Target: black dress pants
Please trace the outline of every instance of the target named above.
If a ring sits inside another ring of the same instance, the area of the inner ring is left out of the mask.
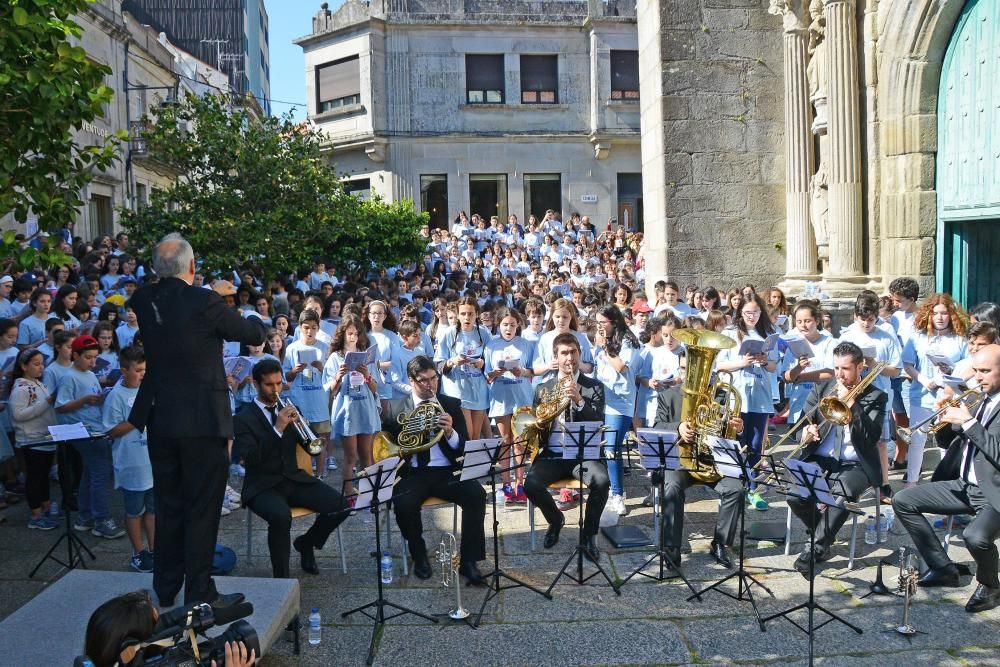
[[[485,514],[486,492],[478,481],[455,481],[452,467],[423,467],[408,469],[395,488],[393,503],[397,522],[402,536],[407,540],[410,554],[415,559],[426,556],[427,552],[423,537],[423,528],[421,516],[421,505],[428,497],[436,497],[457,504],[461,509],[460,557],[462,563],[473,563],[484,559],[486,554],[485,539]]]
[[[540,510],[550,526],[560,521],[562,514],[549,492],[548,485],[563,479],[574,478],[584,483],[590,489],[586,505],[583,530],[583,534],[586,538],[597,534],[601,515],[607,502],[610,488],[610,480],[605,461],[587,461],[582,463],[558,458],[543,458],[539,457],[531,464],[524,483],[525,494]]]
[[[687,489],[699,483],[689,472],[668,470],[664,474],[664,497],[662,501],[665,507],[662,515],[665,545],[680,548],[682,544],[685,495]],[[742,483],[735,479],[725,477],[715,483],[707,485],[718,493],[721,501],[715,529],[714,538],[717,543],[731,546],[738,530],[739,512],[744,495]]]
[[[183,586],[185,591],[185,604],[213,601],[218,594],[211,576],[211,571],[229,465],[226,439],[217,437],[189,438],[161,438],[150,433],[148,446],[154,481],[154,496],[156,507],[156,557],[154,561],[153,588],[161,603],[172,602]]]
[[[276,486],[261,492],[248,501],[248,507],[268,524],[268,543],[273,576],[277,578],[290,578],[289,560],[291,545],[291,507],[305,507],[318,513],[312,526],[303,536],[305,544],[316,549],[322,549],[328,537],[348,516],[343,496],[337,491],[323,482],[308,483],[285,480]]]
[[[822,550],[832,545],[838,533],[850,514],[848,510],[840,507],[828,506],[824,512],[816,512],[815,503],[796,497],[789,497],[788,502],[790,508],[809,530],[815,531],[816,550]],[[841,462],[823,457],[808,459],[829,473],[831,491],[836,495],[845,495],[848,501],[854,502],[873,484],[857,462]]]

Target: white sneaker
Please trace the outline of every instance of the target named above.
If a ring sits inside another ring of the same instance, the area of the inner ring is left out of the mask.
[[[326,471],[333,471],[338,469],[334,457],[326,457]]]
[[[623,494],[612,494],[612,495],[609,501],[609,505],[619,516],[623,516],[627,514],[627,509],[625,506]]]
[[[230,464],[230,474],[237,477],[241,477],[241,478],[245,476],[245,468],[241,465],[237,463]]]
[[[241,503],[241,494],[234,489],[230,486],[226,487],[225,497],[232,501],[236,503]]]
[[[223,508],[230,511],[239,509],[241,505],[239,501],[234,501],[227,496],[223,501]]]
[[[225,502],[224,502],[220,510],[220,516],[227,516],[231,513],[231,509],[227,508]]]

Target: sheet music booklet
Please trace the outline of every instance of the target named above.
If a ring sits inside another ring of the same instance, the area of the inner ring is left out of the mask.
[[[401,460],[399,456],[391,456],[364,469],[363,473],[357,477],[357,495],[354,507],[355,510],[371,507],[375,492],[373,481],[381,476],[377,497],[380,504],[388,502],[392,497],[396,479],[396,470]]]
[[[376,363],[377,356],[377,345],[373,343],[366,351],[360,352],[347,352],[345,355],[344,365],[351,371],[356,371],[361,367]]]
[[[654,470],[658,469],[675,470],[680,469],[680,462],[676,447],[678,436],[676,432],[654,429],[638,429],[636,433],[639,441],[640,465],[647,470]],[[662,443],[663,456],[661,459],[661,441]]]
[[[489,475],[495,453],[501,442],[501,438],[490,438],[466,441],[460,474],[460,481],[480,479]]]

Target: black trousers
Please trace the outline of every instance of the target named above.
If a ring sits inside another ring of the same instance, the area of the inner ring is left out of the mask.
[[[587,461],[582,463],[556,458],[537,458],[531,465],[525,478],[524,489],[527,496],[540,510],[550,526],[560,521],[562,514],[549,492],[549,484],[572,477],[586,484],[589,490],[585,511],[583,531],[584,536],[597,535],[600,518],[608,499],[610,487],[610,480],[605,461]]]
[[[26,470],[26,494],[28,506],[32,510],[40,508],[43,503],[50,500],[48,475],[53,461],[53,452],[41,451],[31,448],[22,448]]]
[[[688,488],[700,483],[689,472],[668,470],[664,474],[664,494],[663,501],[665,508],[662,516],[665,545],[679,548],[682,544],[685,493]],[[744,494],[742,484],[737,480],[730,478],[723,478],[717,482],[708,486],[718,492],[721,501],[715,529],[714,538],[717,543],[732,545],[738,530],[739,513]]]
[[[289,560],[291,544],[291,507],[304,507],[317,512],[317,516],[313,524],[303,537],[304,543],[316,549],[322,549],[328,537],[348,516],[343,496],[336,490],[322,482],[308,483],[284,480],[280,484],[254,496],[248,503],[249,508],[268,523],[268,543],[273,576],[277,578],[290,578]]]
[[[817,550],[823,550],[832,545],[838,532],[851,513],[840,507],[828,506],[824,512],[815,512],[815,503],[796,497],[789,497],[788,502],[790,508],[809,530],[815,531],[815,542]],[[825,457],[814,457],[806,460],[817,464],[829,474],[831,492],[839,496],[842,492],[848,501],[854,502],[873,484],[857,462],[841,462]]]
[[[157,540],[154,566],[153,587],[161,603],[172,601],[184,586],[186,603],[212,601],[218,594],[210,574],[228,473],[229,461],[225,439],[216,437],[192,438],[157,438],[151,433],[147,444],[153,472]]]
[[[1000,535],[1000,511],[989,504],[978,486],[959,480],[924,483],[901,491],[893,499],[893,506],[896,516],[905,527],[926,564],[932,568],[940,568],[951,562],[924,513],[950,515],[972,513],[974,517],[962,534],[967,548],[977,564],[976,580],[980,583],[995,588],[1000,585],[998,578],[998,551],[995,543]]]
[[[485,514],[486,492],[478,481],[456,481],[451,467],[426,467],[407,470],[396,487],[393,501],[397,523],[403,537],[407,540],[410,553],[414,559],[425,557],[427,552],[423,537],[423,528],[421,514],[421,505],[429,496],[456,503],[461,509],[460,557],[462,563],[472,563],[485,559]]]

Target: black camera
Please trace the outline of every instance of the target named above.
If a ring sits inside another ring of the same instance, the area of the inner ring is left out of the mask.
[[[135,657],[123,667],[155,666],[160,667],[209,667],[214,659],[218,666],[225,664],[225,645],[229,642],[243,642],[249,656],[251,650],[258,659],[261,655],[261,648],[256,631],[249,623],[241,619],[253,613],[253,605],[247,601],[227,607],[214,609],[206,603],[193,604],[163,613],[160,617],[153,635],[141,642],[133,642],[139,646]],[[208,638],[203,635],[211,627],[230,624],[220,635]],[[79,656],[74,662],[74,667],[92,667],[93,663],[87,656]]]

